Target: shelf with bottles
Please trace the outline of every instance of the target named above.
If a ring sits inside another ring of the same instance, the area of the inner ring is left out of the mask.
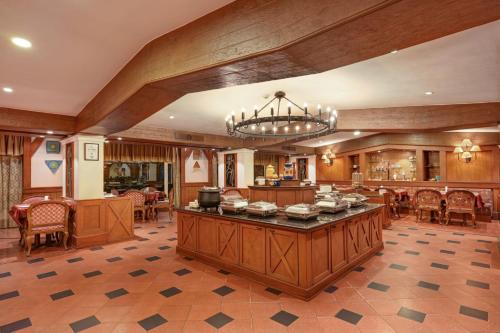
[[[369,153],[367,153],[367,162],[368,178],[371,180],[402,180],[406,181],[411,180],[416,180],[416,151],[391,149],[390,150],[386,150]]]

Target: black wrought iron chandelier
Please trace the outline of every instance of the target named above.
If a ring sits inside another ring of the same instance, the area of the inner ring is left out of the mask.
[[[293,138],[318,135],[328,131],[332,132],[336,130],[337,120],[337,111],[328,107],[323,111],[321,105],[317,105],[317,111],[316,115],[312,114],[308,109],[307,103],[301,107],[288,98],[284,91],[279,91],[274,94],[274,98],[269,101],[261,108],[255,107],[252,116],[246,119],[246,113],[243,108],[241,114],[241,120],[237,120],[234,112],[226,117],[226,126],[228,134],[233,136],[252,137],[278,137]],[[282,112],[284,100],[288,101],[286,112]],[[297,109],[301,112],[297,116]]]

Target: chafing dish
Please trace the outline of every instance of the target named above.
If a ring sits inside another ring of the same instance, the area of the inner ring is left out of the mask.
[[[324,199],[321,199],[316,202],[316,205],[320,211],[320,212],[335,213],[342,211],[348,208],[348,202],[344,200],[337,198],[328,198]]]
[[[298,205],[293,205],[286,207],[285,211],[285,215],[289,218],[304,220],[315,218],[318,216],[320,211],[316,205],[306,204],[296,204]]]
[[[365,196],[357,193],[350,193],[343,195],[342,199],[346,201],[350,204],[350,207],[356,207],[364,205],[368,200],[369,199]]]
[[[248,200],[237,196],[234,197],[228,200],[227,199],[221,202],[219,206],[224,212],[240,213],[245,211],[248,205]]]
[[[276,215],[278,210],[278,207],[273,203],[262,201],[258,201],[250,204],[248,206],[246,210],[248,214],[253,215],[262,216],[260,217],[272,216]]]

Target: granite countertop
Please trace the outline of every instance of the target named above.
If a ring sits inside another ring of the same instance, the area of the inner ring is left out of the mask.
[[[363,206],[354,208],[332,214],[322,213],[315,219],[305,221],[287,218],[286,216],[279,213],[277,216],[269,217],[261,217],[245,214],[240,214],[224,213],[221,215],[215,211],[204,212],[201,208],[191,208],[187,207],[176,209],[179,211],[198,213],[204,215],[216,217],[225,217],[245,221],[262,223],[272,225],[298,229],[303,230],[309,230],[328,224],[333,224],[342,220],[361,214],[372,211],[384,206],[383,204],[369,203]]]

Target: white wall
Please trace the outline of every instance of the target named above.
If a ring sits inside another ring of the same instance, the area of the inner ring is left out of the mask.
[[[308,178],[313,184],[316,183],[316,156],[314,155],[311,155],[307,156],[294,156],[290,157],[290,162],[296,163],[294,164],[297,165],[297,159],[302,158],[307,158],[308,162]]]
[[[55,174],[52,173],[44,161],[49,160],[63,160],[62,148],[60,154],[47,154],[46,149],[46,138],[42,144],[32,157],[31,162],[31,187],[58,187],[62,186],[63,182],[63,165],[61,165]],[[48,139],[50,141],[58,141],[60,140],[54,139]]]
[[[193,159],[193,152],[185,161],[185,183],[191,183],[208,182],[209,178],[209,171],[210,173],[209,167],[208,160],[204,153],[200,151],[198,162],[200,168],[198,169],[193,168],[194,164],[197,161]]]
[[[246,188],[254,184],[254,151],[249,149],[237,149],[239,150],[226,151],[218,153],[218,187],[224,187],[224,155],[229,154],[237,154],[237,188]]]

